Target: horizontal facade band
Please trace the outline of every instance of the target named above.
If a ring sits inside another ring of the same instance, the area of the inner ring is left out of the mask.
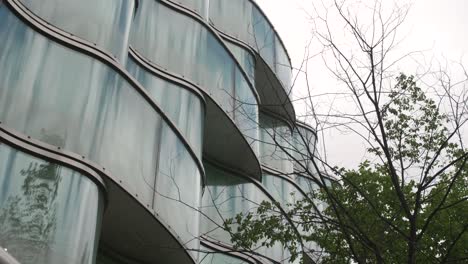
[[[66,151],[60,148],[41,142],[23,134],[8,128],[0,122],[0,142],[12,147],[49,161],[60,164],[82,173],[95,183],[102,190],[105,201],[106,209],[107,214],[111,213],[117,215],[128,215],[129,211],[122,211],[120,207],[123,198],[128,203],[134,203],[139,206],[140,210],[146,211],[146,217],[154,218],[160,226],[158,229],[163,228],[167,234],[171,236],[172,242],[178,245],[175,249],[179,248],[182,250],[175,253],[182,254],[192,261],[182,263],[196,263],[192,255],[188,254],[191,249],[187,248],[175,230],[159,216],[157,212],[151,209],[149,205],[144,203],[138,195],[127,190],[120,180],[111,174],[104,168],[80,155]],[[142,211],[137,213],[129,214],[134,216],[137,214],[142,216]],[[105,224],[102,227],[104,233],[107,231]],[[117,229],[110,231],[118,234]],[[109,219],[109,221],[115,221],[115,219]],[[107,242],[111,244],[112,240]],[[120,240],[114,242],[120,243]],[[104,218],[105,223],[107,219]]]
[[[222,38],[212,26],[210,26],[208,22],[202,17],[198,14],[191,10],[186,8],[182,5],[169,0],[153,0],[162,4],[175,12],[179,13],[192,19],[195,21],[208,31],[217,41],[224,49],[231,59],[236,65],[236,66],[240,71],[243,77],[248,84],[258,103],[261,104],[260,99],[254,85],[250,80],[248,75],[243,69],[243,68],[229,49],[224,42]],[[145,1],[147,0],[140,0]]]
[[[83,0],[79,1],[71,0],[44,0],[40,1],[30,0],[19,0],[27,9],[48,23],[62,30],[89,42],[112,55],[115,59],[124,64],[127,56],[128,39],[130,32],[130,27],[134,12],[136,11],[136,0],[101,0],[97,2],[93,0]]]
[[[77,263],[90,264],[94,262],[100,229],[100,223],[104,210],[107,191],[106,185],[100,175],[82,163],[70,159],[60,154],[57,150],[40,147],[27,139],[1,126],[0,131],[0,164],[4,165],[0,169],[1,186],[3,199],[0,203],[2,219],[0,233],[0,251],[7,251],[22,263],[30,263],[32,256],[35,263]]]
[[[261,181],[250,178],[212,160],[205,159],[205,166],[207,169],[207,189],[204,194],[202,205],[204,216],[208,216],[215,217],[210,210],[211,207],[215,207],[217,212],[230,212],[229,204],[237,202],[232,201],[226,205],[225,202],[231,199],[242,199],[238,202],[248,207],[251,203],[258,204],[264,200],[269,201],[277,206],[278,210],[278,214],[282,214],[298,238],[302,238],[293,221],[289,217],[279,201],[265,188]],[[223,232],[220,233],[213,229],[213,223],[217,220],[208,218],[210,220],[202,219],[202,233],[208,238],[228,244],[231,243],[225,237]],[[210,196],[212,195],[221,202],[221,205],[217,205],[215,201]],[[261,194],[260,196],[256,195],[254,199],[248,195],[257,192]],[[233,192],[225,190],[233,185]],[[223,218],[235,217],[233,215],[223,215]],[[302,239],[300,239],[301,246],[303,247]],[[266,256],[268,259],[273,260],[270,256]],[[210,183],[210,177],[214,181]],[[223,206],[223,208],[217,208],[217,206]],[[235,214],[240,213],[240,211],[236,211]],[[236,208],[243,210],[246,208]],[[235,187],[238,185],[243,187]]]
[[[218,28],[211,22],[210,24],[206,23],[202,16],[184,6],[182,3],[176,3],[170,0],[160,0],[160,2],[169,4],[174,8],[183,13],[196,19],[205,24],[212,32],[220,35],[220,42],[229,41],[246,49],[249,53],[254,54],[257,61],[257,66],[258,68],[255,75],[263,76],[260,81],[256,80],[255,81],[256,90],[257,100],[260,107],[277,113],[290,120],[295,121],[295,113],[294,108],[289,98],[291,91],[287,91],[269,64],[267,63],[256,49],[242,40],[225,33]],[[235,59],[240,66],[242,65]],[[260,10],[263,15],[264,16],[263,11]],[[268,17],[264,18],[268,21]],[[271,92],[273,86],[273,94]]]
[[[132,86],[145,100],[165,121],[184,144],[191,155],[196,162],[200,171],[201,171],[204,176],[204,169],[200,159],[188,142],[179,130],[154,101],[141,85],[114,59],[108,54],[97,47],[86,42],[81,39],[63,31],[47,23],[40,18],[36,16],[24,7],[22,3],[18,0],[4,0],[8,7],[21,19],[34,29],[43,35],[67,47],[84,54],[92,57],[98,60],[114,70]]]
[[[248,175],[256,179],[260,179],[261,175],[260,163],[256,155],[231,116],[227,115],[222,108],[212,96],[206,91],[197,85],[184,78],[165,69],[158,65],[154,64],[148,60],[132,47],[130,47],[130,56],[136,61],[156,76],[163,76],[175,83],[179,84],[181,88],[189,89],[200,94],[204,97],[206,108],[205,128],[204,131],[205,135],[204,148],[204,152],[203,156],[211,157],[215,159],[219,162],[231,167],[236,167],[238,171]]]
[[[62,149],[39,141],[23,134],[8,128],[0,121],[0,142],[6,144],[22,151],[49,161],[60,164],[82,173],[98,185],[106,198],[107,188],[101,175],[104,175],[104,170],[98,169],[92,163],[81,156],[76,154],[68,153]]]

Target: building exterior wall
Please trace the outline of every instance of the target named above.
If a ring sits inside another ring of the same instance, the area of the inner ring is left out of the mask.
[[[300,169],[313,169],[310,153],[293,153],[315,145],[315,135],[312,129],[297,125],[291,100],[291,64],[283,43],[266,16],[253,0],[104,0],[100,1],[54,0],[1,0],[0,5],[0,176],[0,246],[7,255],[0,260],[25,263],[290,263],[290,253],[277,243],[271,247],[259,246],[251,252],[234,252],[228,233],[222,227],[223,221],[239,213],[253,211],[263,200],[278,203],[277,213],[284,214],[288,203],[308,197],[312,181],[302,176]],[[297,136],[297,129],[304,129],[307,141]],[[305,245],[304,252],[310,251],[316,245]],[[305,162],[292,162],[296,156]]]

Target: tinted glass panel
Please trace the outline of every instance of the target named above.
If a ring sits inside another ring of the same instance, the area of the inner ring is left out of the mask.
[[[146,70],[132,59],[130,58],[127,64],[127,69],[143,86],[149,93],[153,99],[171,119],[177,126],[195,150],[199,157],[201,157],[203,144],[202,145],[203,135],[204,111],[204,104],[201,98],[189,90],[157,77]]]
[[[226,34],[244,42],[250,46],[259,53],[261,57],[277,75],[278,79],[280,80],[288,94],[291,88],[291,66],[285,49],[283,45],[280,41],[275,30],[259,9],[249,0],[240,0],[236,1],[228,0],[210,0],[210,20],[217,29]]]
[[[135,19],[132,30],[131,44],[137,51],[156,64],[198,85],[207,92],[236,123],[247,137],[252,137],[252,132],[244,130],[245,124],[245,119],[256,120],[258,112],[254,94],[244,76],[240,74],[240,69],[226,49],[217,38],[196,20],[175,11],[153,0],[142,0]],[[252,115],[242,119],[235,118],[238,102],[249,103],[249,110],[241,113]],[[248,126],[249,130],[255,128]],[[177,53],[177,59],[173,58]]]
[[[201,220],[201,232],[206,235],[212,238],[229,244],[231,243],[230,234],[226,231],[222,229],[223,220],[235,217],[239,213],[255,212],[259,205],[263,201],[271,201],[267,195],[257,186],[248,179],[231,174],[209,164],[205,163],[205,168],[207,176],[207,187],[203,195],[202,208],[202,212],[206,215]],[[280,260],[284,257],[281,244],[275,244],[273,247],[269,248],[259,246],[255,251],[265,256]]]
[[[255,59],[251,53],[243,48],[230,42],[226,41],[225,42],[225,43],[230,50],[234,55],[238,62],[239,62],[243,69],[248,75],[251,82],[251,83],[255,83]]]
[[[281,177],[267,174],[263,174],[262,179],[262,183],[275,200],[279,202],[284,210],[288,211],[294,204],[297,201],[303,200],[305,197],[292,183]],[[283,255],[285,259],[290,258],[291,254],[287,249],[282,249],[284,250]],[[298,231],[302,234],[306,234],[305,230],[302,230],[301,226],[297,226]],[[300,220],[298,216],[296,217],[293,216],[298,223]],[[310,245],[312,243],[306,243],[305,247]],[[294,263],[299,263],[299,260],[295,260]]]
[[[219,30],[244,42],[250,44],[254,44],[253,19],[253,4],[249,1],[240,0],[235,1],[229,0],[210,0],[210,19]]]
[[[183,203],[191,206],[175,206],[171,208],[173,214],[186,216],[177,220],[191,226],[190,233],[184,225],[172,225],[183,241],[191,241],[188,246],[196,249],[198,242],[192,239],[193,234],[198,234],[198,217],[191,207],[197,208],[200,198],[200,173],[196,164],[186,147],[156,111],[127,81],[113,70],[95,59],[83,55],[55,43],[29,29],[4,8],[0,8],[0,39],[4,40],[0,48],[0,120],[7,126],[47,143],[84,156],[102,166],[132,194],[136,194],[143,204],[154,205],[156,212],[160,212],[167,222],[174,221],[154,200],[161,196],[173,197],[173,189],[181,190]],[[175,164],[178,168],[166,168]],[[171,177],[172,181],[167,181],[167,175]]]
[[[296,126],[296,128],[293,134],[294,148],[293,146],[292,151],[294,158],[294,168],[297,172],[302,173],[306,173],[309,175],[316,175],[317,170],[313,162],[313,155],[315,155],[316,149],[316,135],[311,131],[300,126]]]
[[[0,248],[6,250],[22,264],[50,264],[77,263],[90,264],[94,263],[99,235],[99,227],[103,209],[103,200],[98,188],[91,180],[79,173],[67,168],[26,154],[0,143]]]
[[[293,173],[293,164],[291,159],[287,153],[292,148],[291,137],[291,130],[286,124],[278,119],[269,116],[262,113],[260,116],[260,158],[261,162],[273,168],[285,173]]]
[[[33,12],[49,23],[59,28],[98,45],[115,56],[123,63],[127,57],[128,41],[131,21],[133,16],[135,0],[82,0],[78,1],[74,0],[20,0]]]

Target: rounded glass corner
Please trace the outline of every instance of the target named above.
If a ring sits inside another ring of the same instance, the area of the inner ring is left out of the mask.
[[[0,119],[6,127],[27,135],[42,142],[76,154],[91,161],[107,173],[111,180],[118,182],[129,194],[137,196],[139,202],[145,206],[149,205],[168,223],[173,221],[172,215],[180,215],[178,223],[173,225],[174,230],[187,247],[198,248],[198,241],[193,239],[193,234],[198,233],[198,216],[196,208],[199,206],[202,186],[201,179],[201,168],[188,146],[167,122],[160,112],[143,95],[135,83],[131,83],[119,72],[97,59],[63,46],[32,30],[6,8],[0,6],[0,37],[3,41],[0,50]]]
[[[209,163],[205,163],[205,167],[207,178],[207,185],[202,200],[202,215],[200,221],[201,226],[200,229],[201,233],[210,238],[229,245],[231,242],[230,233],[223,229],[224,220],[236,217],[240,213],[246,214],[250,212],[255,215],[257,209],[263,201],[273,202],[266,193],[250,179],[242,177],[226,171]],[[282,261],[287,254],[279,242],[270,247],[262,246],[260,241],[255,247],[254,251],[262,256],[267,256],[278,261]],[[236,229],[236,224],[232,224],[231,227],[234,233]],[[273,214],[278,214],[280,210],[274,210]]]
[[[93,264],[95,259],[99,237],[100,225],[104,207],[104,199],[99,187],[88,177],[71,169],[30,155],[0,143],[0,247],[23,264],[50,264],[73,263]]]
[[[293,147],[292,135],[291,130],[288,124],[279,119],[261,112],[260,117],[260,161],[264,164],[283,173],[293,173],[293,159],[291,157],[291,151]]]
[[[222,33],[239,40],[246,44],[256,51],[259,55],[276,75],[285,90],[286,94],[290,95],[291,91],[291,87],[292,69],[290,60],[286,50],[276,31],[259,7],[250,0],[233,1],[215,0],[210,0],[210,19],[216,28]]]

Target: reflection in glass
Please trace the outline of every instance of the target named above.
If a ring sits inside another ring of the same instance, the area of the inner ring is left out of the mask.
[[[301,201],[307,198],[299,191],[299,190],[296,186],[287,180],[279,176],[272,175],[268,174],[263,174],[262,179],[262,183],[275,200],[279,202],[282,208],[286,211],[290,210],[294,205],[297,201]],[[302,250],[312,250],[316,249],[316,242],[311,242],[303,241],[306,248]],[[310,234],[310,230],[308,231],[304,230],[301,225],[297,225],[296,227],[299,233],[304,236]],[[292,216],[294,223],[301,223],[299,216]],[[288,259],[290,256],[290,252],[285,250],[284,254]],[[297,260],[293,263],[298,263],[301,261]]]
[[[261,162],[270,167],[285,173],[293,173],[293,161],[286,152],[292,150],[291,139],[291,131],[288,125],[282,121],[266,114],[262,113],[260,116],[260,158]]]
[[[235,217],[239,213],[246,213],[250,212],[254,213],[262,201],[268,201],[272,202],[266,194],[248,178],[240,177],[222,170],[208,163],[204,163],[207,177],[207,187],[203,195],[202,204],[202,211],[206,217],[202,217],[201,222],[201,234],[205,235],[213,239],[229,244],[231,243],[230,234],[222,228],[224,220]],[[276,260],[280,260],[285,259],[284,253],[281,244],[278,243],[269,248],[260,246],[254,250],[258,253]],[[279,212],[270,212],[276,214]],[[234,231],[236,226],[233,226]]]
[[[223,0],[210,0],[210,20],[218,30],[224,33],[248,44],[252,48],[259,53],[261,57],[277,75],[285,90],[289,94],[291,87],[291,65],[284,47],[272,26],[260,10],[249,0],[239,0],[235,1]]]
[[[255,59],[251,53],[243,48],[226,40],[225,43],[227,47],[228,47],[242,67],[249,77],[251,83],[255,83]]]
[[[256,98],[250,85],[242,73],[241,69],[230,55],[219,39],[198,21],[175,11],[154,0],[141,0],[141,6],[138,10],[132,27],[131,40],[132,47],[149,60],[178,75],[196,84],[207,92],[234,121],[241,131],[256,150],[258,108]],[[178,59],[173,58],[176,53]],[[243,107],[239,107],[240,103]]]
[[[301,126],[296,126],[293,135],[294,148],[292,148],[294,159],[294,170],[297,172],[309,175],[314,175],[317,173],[317,169],[313,161],[316,150],[316,137],[315,133]]]
[[[22,264],[34,264],[93,263],[96,255],[100,221],[103,210],[103,200],[98,188],[92,181],[85,176],[72,170],[31,156],[0,143],[0,247],[4,248]]]
[[[88,41],[95,43],[118,58],[120,62],[124,63],[127,56],[128,42],[131,22],[134,10],[135,0],[82,0],[78,1],[74,0],[19,0],[34,13],[52,25]]]
[[[202,145],[203,135],[204,111],[204,105],[202,99],[193,92],[191,92],[188,88],[184,88],[162,79],[152,74],[139,65],[131,58],[127,61],[127,69],[142,85],[149,93],[153,99],[177,126],[184,136],[195,150],[198,156],[201,157],[203,144]]]
[[[3,42],[0,48],[0,120],[8,127],[52,145],[59,146],[68,151],[79,154],[101,166],[131,194],[138,195],[139,201],[145,205],[150,205],[163,215],[166,222],[172,222],[173,218],[155,201],[156,197],[174,197],[173,189],[181,190],[183,202],[171,207],[171,213],[185,216],[177,220],[182,223],[173,226],[175,231],[190,248],[198,248],[198,242],[192,239],[194,234],[198,234],[198,217],[193,208],[199,207],[201,184],[201,177],[197,164],[188,151],[187,148],[155,109],[121,75],[99,61],[57,44],[28,28],[4,7],[0,6],[0,38]],[[170,175],[175,178],[168,181],[165,175]],[[178,166],[167,168],[168,164],[178,164]],[[44,134],[54,134],[45,138]],[[55,139],[60,137],[60,145]]]

